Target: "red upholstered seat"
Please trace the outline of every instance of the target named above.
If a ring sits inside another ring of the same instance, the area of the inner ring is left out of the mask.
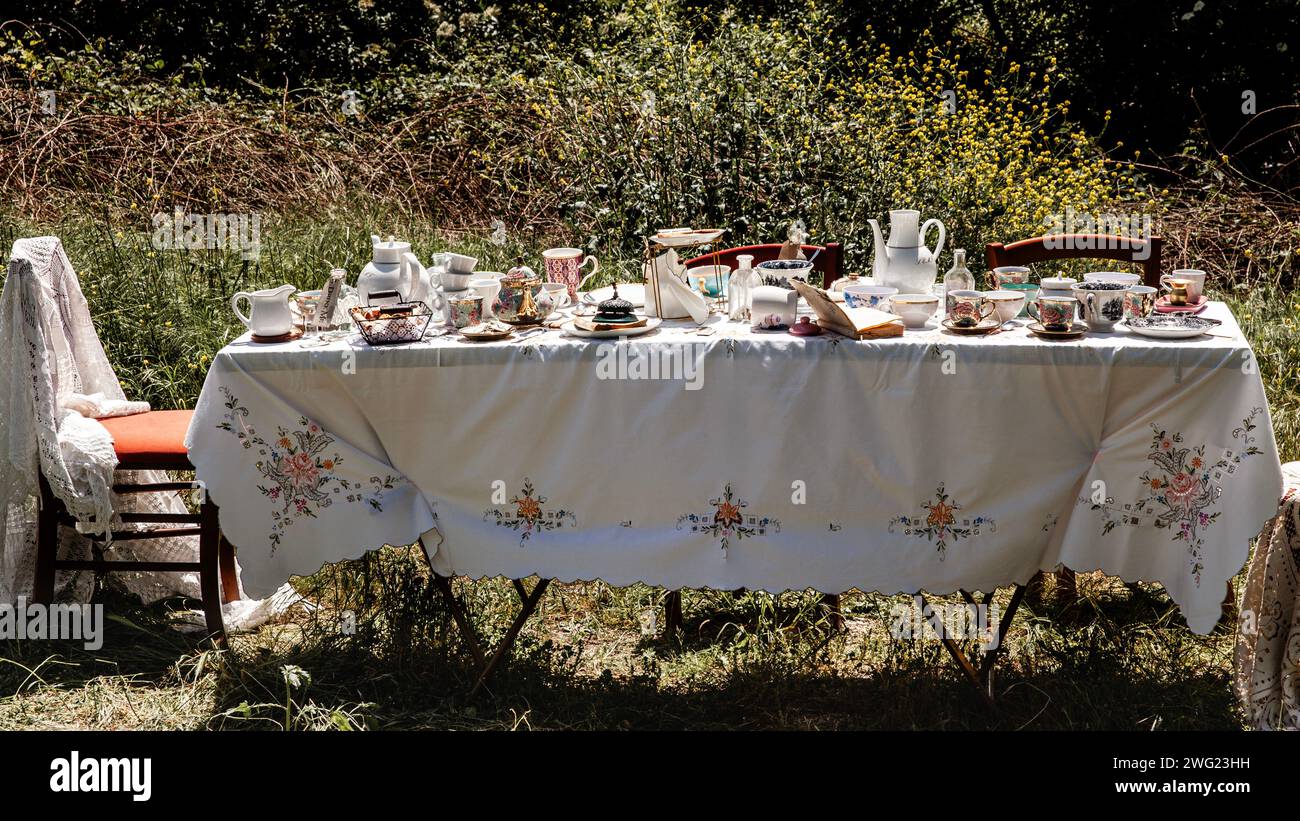
[[[168,410],[99,420],[113,437],[120,469],[139,467],[175,470],[191,470],[184,439],[193,415],[193,410]]]

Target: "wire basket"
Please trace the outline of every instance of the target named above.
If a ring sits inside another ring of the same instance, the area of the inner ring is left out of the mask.
[[[365,319],[365,309],[359,307],[351,309],[350,314],[366,342],[371,345],[385,345],[414,342],[422,339],[432,316],[432,311],[423,304],[416,303],[408,305],[411,309],[408,313],[386,316],[374,319]],[[409,307],[406,305],[386,307],[386,311]]]

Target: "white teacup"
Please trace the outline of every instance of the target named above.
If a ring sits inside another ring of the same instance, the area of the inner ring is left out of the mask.
[[[1198,269],[1176,269],[1170,274],[1161,275],[1160,282],[1162,287],[1168,289],[1168,281],[1178,279],[1187,280],[1187,296],[1190,303],[1198,302],[1204,292],[1204,284],[1206,277],[1206,272]]]
[[[479,259],[473,257],[456,253],[446,253],[446,259],[447,271],[452,274],[467,275],[472,274]]]
[[[1026,297],[1025,293],[1009,290],[996,290],[987,292],[983,295],[994,304],[997,318],[1003,324],[1010,321],[1020,314],[1025,305]]]
[[[483,313],[485,318],[495,317],[493,305],[501,288],[498,276],[481,276],[470,281],[469,288],[476,294],[483,297]]]
[[[935,313],[940,301],[938,296],[931,294],[895,294],[888,299],[893,312],[901,317],[906,328],[914,329],[924,328],[929,320]]]

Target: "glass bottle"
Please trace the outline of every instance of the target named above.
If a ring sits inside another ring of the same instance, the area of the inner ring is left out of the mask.
[[[952,268],[944,275],[943,284],[945,310],[950,309],[950,304],[948,294],[958,290],[975,290],[975,284],[974,277],[966,265],[966,253],[964,249],[957,249],[953,252],[954,260]]]
[[[757,276],[752,267],[753,255],[738,255],[737,260],[737,268],[728,281],[728,315],[733,320],[745,320],[749,318],[752,301],[753,279]]]

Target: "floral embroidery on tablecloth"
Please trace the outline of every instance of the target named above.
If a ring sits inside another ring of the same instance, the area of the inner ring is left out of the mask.
[[[925,512],[913,516],[904,514],[892,518],[887,531],[893,533],[899,527],[906,536],[923,537],[929,542],[935,543],[940,561],[944,560],[949,542],[977,536],[986,528],[995,533],[997,529],[995,520],[985,516],[963,517],[959,520],[956,514],[964,509],[946,493],[945,485],[941,483],[938,487],[933,499],[920,503]]]
[[[1232,437],[1243,445],[1239,451],[1226,450],[1218,457],[1206,456],[1207,445],[1185,446],[1182,432],[1170,432],[1152,423],[1152,437],[1147,458],[1154,466],[1139,477],[1141,488],[1134,501],[1118,506],[1113,497],[1081,497],[1077,503],[1087,505],[1102,516],[1102,534],[1110,534],[1120,525],[1135,527],[1151,524],[1158,528],[1171,530],[1171,540],[1186,542],[1192,576],[1197,586],[1202,580],[1205,533],[1221,516],[1222,510],[1212,510],[1224,491],[1219,481],[1235,474],[1237,467],[1245,458],[1261,453],[1252,434],[1257,427],[1256,420],[1264,411],[1256,406],[1243,420],[1242,425],[1232,431]]]
[[[254,466],[267,482],[256,486],[264,496],[281,506],[272,510],[273,526],[269,538],[272,556],[281,544],[285,532],[300,518],[317,518],[318,510],[332,506],[337,501],[349,504],[364,504],[375,512],[383,512],[383,495],[405,480],[391,475],[367,477],[366,483],[352,481],[336,473],[344,458],[328,451],[335,438],[306,417],[300,415],[297,428],[277,427],[275,436],[267,439],[246,423],[249,413],[227,387],[221,387],[227,411],[217,428],[233,434],[245,450],[256,450],[260,458]]]
[[[720,540],[720,546],[725,556],[733,538],[738,541],[745,538],[752,538],[766,535],[769,531],[780,532],[781,521],[768,516],[747,512],[749,504],[734,493],[732,484],[727,482],[721,496],[710,500],[712,511],[684,514],[677,519],[677,530],[688,529],[693,533],[706,533],[716,540]]]
[[[526,477],[523,481],[523,494],[510,499],[510,504],[514,506],[514,511],[504,511],[496,507],[488,508],[483,515],[484,521],[493,520],[497,526],[506,527],[521,533],[520,546],[523,547],[530,537],[536,533],[560,529],[567,521],[570,527],[576,527],[576,514],[572,511],[561,509],[551,511],[543,507],[549,502],[548,498],[537,493],[532,481]]]

